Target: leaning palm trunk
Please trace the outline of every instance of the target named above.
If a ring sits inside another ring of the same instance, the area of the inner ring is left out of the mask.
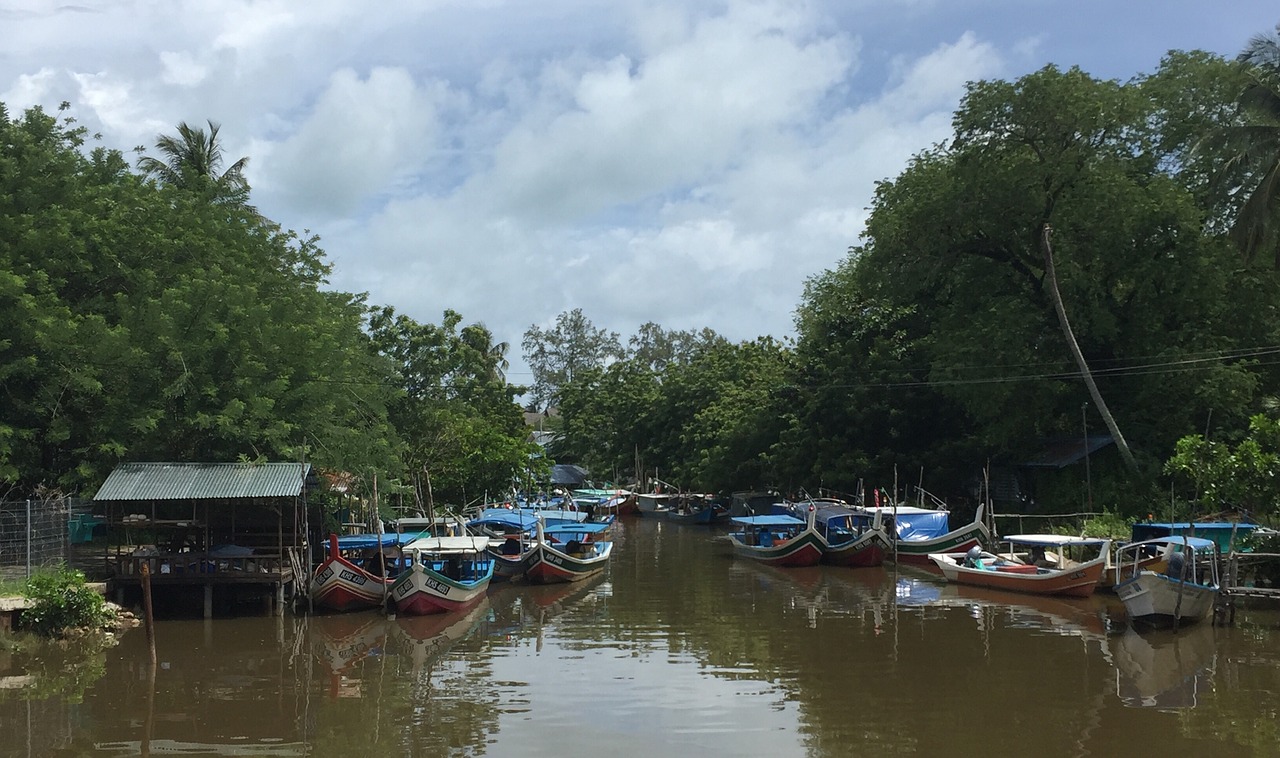
[[[1041,245],[1045,263],[1045,276],[1047,287],[1068,346],[1095,403],[1127,466],[1135,473],[1138,469],[1136,462],[1116,423],[1102,397],[1076,340],[1068,320],[1056,280],[1056,275],[1050,243],[1051,227],[1046,223],[1042,228]]]

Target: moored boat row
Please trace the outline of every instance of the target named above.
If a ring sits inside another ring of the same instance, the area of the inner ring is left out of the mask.
[[[424,615],[465,611],[483,598],[491,581],[523,578],[531,583],[575,582],[599,574],[606,567],[613,548],[607,536],[613,517],[600,521],[580,521],[552,512],[532,512],[519,509],[491,508],[466,525],[471,534],[407,535],[403,534],[330,536],[326,556],[310,577],[312,604],[325,610],[342,611],[386,607],[407,615]]]

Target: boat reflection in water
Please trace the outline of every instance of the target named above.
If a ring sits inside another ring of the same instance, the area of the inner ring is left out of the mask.
[[[421,616],[398,616],[391,626],[392,633],[398,653],[408,657],[415,676],[428,669],[456,643],[465,638],[483,621],[489,617],[491,609],[489,600],[486,596],[465,613],[452,613]]]
[[[1111,638],[1111,652],[1116,671],[1116,694],[1127,707],[1175,710],[1195,708],[1201,685],[1210,683],[1216,667],[1217,630],[1212,624],[1199,624],[1176,631],[1149,631],[1139,632],[1132,628]]]
[[[313,635],[312,648],[315,655],[329,672],[329,698],[361,697],[360,680],[357,676],[359,663],[365,659],[382,655],[393,622],[378,612],[361,612],[349,614],[317,615],[309,619]]]
[[[792,611],[805,612],[808,627],[813,628],[816,624],[819,613],[828,608],[827,585],[825,579],[827,570],[819,566],[781,567],[755,561],[733,561],[729,566],[729,574],[737,593],[748,593],[759,602],[777,601]],[[842,569],[843,573],[854,573],[853,569]]]

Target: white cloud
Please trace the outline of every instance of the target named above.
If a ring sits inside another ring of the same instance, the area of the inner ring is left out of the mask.
[[[334,73],[311,112],[282,143],[255,145],[263,156],[260,189],[313,216],[349,216],[374,197],[391,195],[421,169],[437,148],[436,106],[449,96],[445,88],[429,84],[420,87],[402,68],[376,68],[363,79],[347,68]]]
[[[1091,28],[1074,6],[971,1],[791,0],[485,0],[394,1],[370,8],[343,0],[128,3],[83,0],[81,9],[17,0],[0,17],[9,32],[0,65],[0,91],[10,112],[70,100],[79,123],[106,134],[105,144],[128,150],[179,123],[220,122],[228,157],[247,155],[255,205],[286,226],[316,231],[335,265],[334,284],[432,321],[448,306],[489,325],[497,338],[518,345],[524,328],[579,306],[599,325],[627,334],[647,320],[672,328],[712,327],[735,339],[789,332],[805,278],[839,261],[861,231],[876,180],[897,176],[910,155],[950,136],[950,118],[968,81],[1035,70],[1063,50],[1085,50],[1097,59],[1054,62],[1112,69],[1141,55],[1149,71],[1169,44],[1101,19]],[[1212,48],[1228,54],[1275,23],[1269,9],[1232,6],[1216,10],[1216,24],[1207,31],[1200,12],[1169,10],[1157,25],[1195,39],[1212,31]]]
[[[208,68],[188,53],[166,51],[159,54],[163,69],[161,79],[164,83],[185,87],[192,87],[202,82],[208,76]]]

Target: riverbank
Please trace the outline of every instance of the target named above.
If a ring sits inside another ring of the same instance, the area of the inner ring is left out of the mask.
[[[79,639],[96,632],[101,632],[111,635],[118,635],[141,624],[133,613],[110,601],[104,601],[106,620],[99,625],[88,627],[74,627],[65,629],[55,636],[67,639]],[[0,594],[0,633],[12,634],[22,631],[21,618],[22,614],[35,606],[35,601],[21,594]],[[107,590],[106,583],[96,582],[83,585],[88,589],[105,598]]]

